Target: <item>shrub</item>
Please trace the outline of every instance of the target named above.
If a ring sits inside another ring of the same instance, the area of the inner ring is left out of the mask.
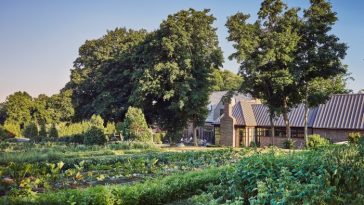
[[[104,122],[103,118],[99,115],[92,115],[92,116],[89,121],[91,125],[91,126],[95,126],[100,128],[104,128]]]
[[[295,141],[291,139],[288,139],[284,140],[282,144],[283,146],[283,148],[288,149],[294,149],[295,147]]]
[[[358,144],[361,137],[361,134],[358,132],[352,132],[354,133],[349,133],[348,138],[348,142],[352,144]]]
[[[123,125],[123,135],[124,135],[126,139],[128,139],[145,142],[151,142],[152,140],[152,134],[148,127],[143,113],[141,109],[132,107],[129,107],[127,112],[125,116],[125,119]]]
[[[11,138],[15,136],[16,135],[14,135],[6,130],[5,128],[0,125],[0,140]]]
[[[42,123],[40,127],[39,136],[39,137],[43,138],[41,139],[47,138],[47,132],[45,123]]]
[[[107,136],[104,133],[103,129],[99,128],[100,127],[93,126],[84,134],[84,138],[83,140],[84,144],[91,145],[95,144],[100,145],[101,145],[105,144],[108,140]]]
[[[319,135],[315,134],[316,135],[309,135],[308,138],[308,142],[307,147],[310,148],[316,148],[329,145],[330,143],[330,141],[329,140],[324,138]]]
[[[165,138],[165,133],[161,132],[157,132],[159,133],[154,133],[153,136],[153,142],[157,144],[162,144],[163,140],[164,136]]]
[[[28,123],[25,127],[23,131],[24,138],[25,137],[26,137],[33,140],[35,142],[39,142],[40,140],[39,136],[38,127],[36,123],[32,122],[30,123]]]
[[[56,124],[53,124],[49,131],[49,137],[55,139],[59,137],[58,131],[55,125]]]

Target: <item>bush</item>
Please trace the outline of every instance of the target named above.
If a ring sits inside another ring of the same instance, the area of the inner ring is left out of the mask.
[[[288,140],[284,140],[282,144],[283,146],[283,148],[288,149],[294,149],[295,147],[295,141],[291,139],[286,139]]]
[[[358,132],[352,132],[354,133],[349,133],[348,138],[348,142],[352,144],[358,144],[360,140],[361,136],[362,135]]]
[[[56,124],[53,124],[49,131],[49,137],[53,139],[57,139],[59,136],[58,131],[55,125]]]
[[[47,132],[45,123],[42,123],[40,127],[39,136],[40,137],[43,139],[47,138]]]
[[[24,137],[28,138],[34,141],[35,142],[39,142],[40,140],[39,136],[38,127],[36,123],[32,122],[28,124],[27,124],[24,129],[23,132]]]
[[[6,130],[5,128],[0,125],[0,140],[9,139],[7,138],[12,138],[16,135],[14,135]]]
[[[125,119],[123,125],[123,134],[125,137],[127,139],[145,142],[152,142],[152,134],[147,124],[143,113],[141,109],[132,107],[129,107],[127,112],[125,116]]]
[[[330,143],[330,141],[329,140],[324,138],[319,135],[315,134],[316,135],[309,135],[308,138],[308,142],[307,147],[310,148],[316,148],[329,145]]]
[[[108,140],[107,136],[104,133],[103,129],[99,128],[100,127],[93,126],[84,134],[84,138],[83,140],[84,144],[89,145],[93,145],[95,144],[100,145],[104,145]]]
[[[154,133],[153,136],[153,142],[156,144],[162,144],[163,140],[164,136],[165,138],[165,133],[161,132],[157,132],[159,133]]]

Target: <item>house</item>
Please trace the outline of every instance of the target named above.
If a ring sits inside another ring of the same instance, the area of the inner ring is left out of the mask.
[[[228,93],[226,92],[228,91],[215,91],[217,92],[212,92],[210,96],[209,97],[209,103],[207,107],[208,111],[208,115],[205,121],[205,122],[204,126],[198,127],[197,128],[196,134],[199,139],[209,143],[215,144],[215,140],[214,123],[224,112],[224,105],[222,101],[223,96]],[[192,140],[193,132],[193,130],[192,123],[189,123],[187,127],[183,132],[183,138],[188,140],[185,141],[189,141]],[[232,101],[236,102],[243,101],[250,101],[254,99],[249,95],[241,94],[237,94],[232,97]]]
[[[257,100],[251,99],[245,99],[241,100],[232,100],[231,103],[225,103],[222,115],[214,120],[213,124],[214,128],[214,142],[221,145],[237,147],[242,146],[248,146],[253,142],[265,146],[270,145],[272,142],[270,135],[270,124],[268,110],[266,106],[262,104]],[[327,103],[321,105],[315,108],[310,108],[308,116],[308,130],[309,134],[318,134],[334,142],[346,141],[349,133],[354,132],[359,132],[364,135],[364,94],[343,94],[339,95],[334,95],[329,99]],[[291,127],[291,136],[296,142],[296,146],[301,147],[304,142],[304,107],[302,104],[289,111],[288,116]],[[274,120],[275,132],[274,144],[280,146],[285,139],[286,131],[283,117],[281,116]]]

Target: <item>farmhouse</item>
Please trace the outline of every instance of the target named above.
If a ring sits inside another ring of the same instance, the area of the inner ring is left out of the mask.
[[[241,95],[233,97],[230,103],[226,103],[223,105],[221,99],[217,103],[218,100],[211,101],[209,115],[206,121],[205,127],[199,129],[205,130],[206,127],[213,126],[213,137],[209,141],[216,144],[238,147],[241,146],[248,146],[253,142],[260,144],[262,146],[266,146],[272,143],[270,135],[270,122],[267,107],[259,101],[248,96]],[[314,108],[310,108],[308,116],[308,128],[309,134],[318,134],[335,142],[346,141],[349,133],[354,132],[359,132],[364,134],[364,94],[344,94],[340,95],[333,95],[327,103]],[[291,110],[288,115],[291,127],[291,135],[297,146],[302,146],[304,141],[304,106],[301,105]],[[280,146],[286,138],[286,132],[283,117],[281,116],[274,120],[275,132],[274,144]],[[218,96],[215,92],[212,96]],[[206,136],[202,133],[201,138]]]

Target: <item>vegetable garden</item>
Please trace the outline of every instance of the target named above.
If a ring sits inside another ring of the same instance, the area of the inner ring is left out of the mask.
[[[31,144],[2,143],[0,160],[1,168],[1,204],[361,204],[364,200],[364,145],[333,145],[298,151],[282,150],[277,148],[255,149],[249,148],[237,149],[221,148],[194,150],[167,150],[150,145],[136,142],[123,142],[100,146],[96,145],[91,146],[55,143]]]

